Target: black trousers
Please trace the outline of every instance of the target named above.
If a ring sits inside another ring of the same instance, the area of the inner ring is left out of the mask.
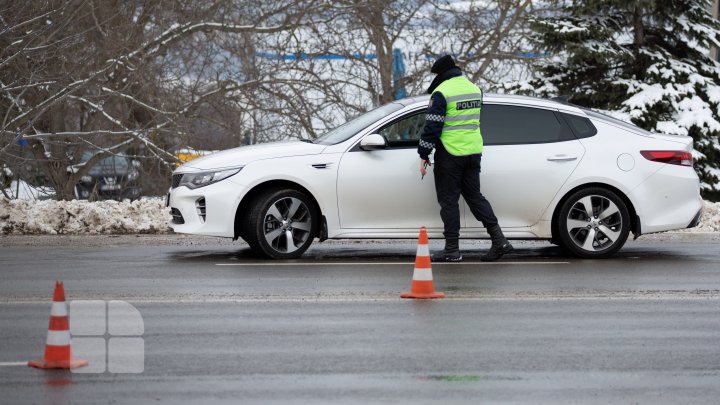
[[[460,224],[459,197],[462,195],[476,219],[482,222],[486,229],[498,224],[498,221],[488,200],[481,194],[480,187],[481,154],[477,154],[465,156],[454,156],[445,149],[440,141],[436,146],[434,168],[435,186],[438,201],[441,207],[440,213],[444,226],[444,235],[446,239],[459,238]]]

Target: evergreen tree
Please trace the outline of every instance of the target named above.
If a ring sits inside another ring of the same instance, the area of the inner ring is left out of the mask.
[[[693,136],[695,143],[695,167],[701,179],[704,197],[714,200],[720,200],[720,64],[711,57],[711,47],[720,48],[720,22],[712,17],[710,0],[590,0],[586,1],[568,0],[561,3],[560,12],[532,22],[538,44],[555,56],[540,65],[540,78],[532,83],[532,90],[545,96],[566,95],[573,104],[610,111],[615,115],[653,132]]]

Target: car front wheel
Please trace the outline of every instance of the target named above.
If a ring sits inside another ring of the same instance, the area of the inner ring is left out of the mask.
[[[295,190],[276,190],[267,191],[259,195],[255,200],[246,218],[244,234],[246,240],[252,249],[258,254],[275,259],[290,259],[299,257],[308,249],[317,233],[319,221],[315,206],[311,199],[303,193]]]
[[[559,223],[557,227],[563,246],[575,255],[584,258],[606,258],[617,252],[625,243],[628,237],[630,229],[630,223],[628,209],[623,200],[615,193],[609,190],[601,188],[588,188],[577,192],[570,196],[564,203],[558,216]]]

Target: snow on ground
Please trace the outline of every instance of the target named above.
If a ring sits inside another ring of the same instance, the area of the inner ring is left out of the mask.
[[[703,211],[701,218],[700,223],[698,227],[685,230],[688,232],[720,232],[720,202],[711,202],[705,201]]]
[[[0,197],[0,234],[128,234],[151,234],[172,232],[168,225],[171,218],[163,200],[159,198],[145,199],[132,202],[127,201],[123,202],[111,201],[90,202],[82,200],[64,201],[47,200],[43,201],[10,200]],[[720,232],[720,203],[706,202],[699,226],[682,232]]]
[[[166,233],[171,231],[167,224],[171,218],[169,212],[162,199],[148,199],[131,202],[104,201],[92,202],[81,200],[64,201],[46,200],[37,201],[21,200],[10,200],[0,197],[0,234],[131,234]]]
[[[9,188],[4,189],[5,193],[7,193],[10,198],[16,198],[22,200],[35,200],[51,198],[55,198],[55,190],[50,187],[36,187],[29,184],[22,180],[20,180],[19,186],[17,181],[13,180],[11,183]],[[4,195],[1,192],[0,196]]]

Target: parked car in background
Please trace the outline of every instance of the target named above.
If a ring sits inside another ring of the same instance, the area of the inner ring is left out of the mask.
[[[443,226],[435,193],[432,171],[421,181],[417,148],[427,110],[428,96],[400,100],[377,108],[311,141],[282,142],[242,147],[199,158],[183,165],[174,172],[168,201],[173,217],[171,225],[176,232],[245,239],[254,251],[272,258],[294,258],[302,254],[316,238],[416,238],[419,226],[426,226],[430,237],[442,238]],[[581,258],[605,258],[621,249],[629,236],[697,226],[702,206],[699,179],[693,167],[693,138],[657,134],[601,114],[556,101],[519,96],[487,94],[484,99],[480,124],[485,144],[482,161],[481,183],[483,194],[490,200],[506,236],[511,239],[545,239],[564,247]],[[489,238],[485,230],[463,202],[461,206],[461,238]]]
[[[92,166],[75,187],[76,198],[94,200],[121,200],[128,199],[133,200],[140,197],[141,191],[138,181],[140,162],[132,159],[123,154],[108,156]],[[67,170],[75,170],[79,166],[85,164],[95,153],[88,151],[81,156],[81,161],[78,165],[70,166]]]

